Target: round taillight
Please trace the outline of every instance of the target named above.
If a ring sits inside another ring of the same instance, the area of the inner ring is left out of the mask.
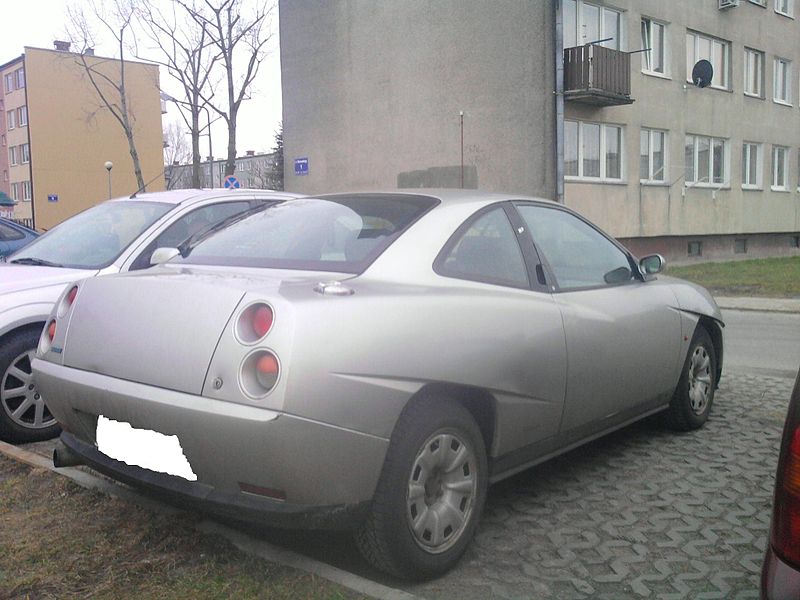
[[[236,334],[239,340],[245,344],[252,344],[260,340],[266,336],[272,328],[274,320],[274,314],[272,308],[268,305],[264,303],[256,303],[247,307],[239,316],[236,327]]]
[[[56,321],[52,320],[49,324],[47,328],[47,334],[49,342],[52,343],[55,337],[56,331]]]
[[[66,297],[67,302],[68,306],[71,306],[74,302],[78,292],[78,288],[77,286],[73,286],[69,291]]]
[[[59,318],[63,318],[68,312],[72,306],[75,301],[78,291],[78,285],[73,285],[69,290],[63,297],[58,305],[57,316]]]
[[[255,398],[263,397],[275,387],[280,373],[280,366],[277,357],[271,352],[264,350],[257,350],[249,355],[244,361],[241,368],[240,379],[243,389],[248,396]]]

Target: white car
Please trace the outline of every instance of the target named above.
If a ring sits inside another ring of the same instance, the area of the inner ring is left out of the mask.
[[[104,202],[68,219],[0,263],[0,439],[16,443],[44,440],[58,435],[60,429],[32,380],[31,363],[44,324],[54,304],[68,283],[90,277],[149,268],[154,250],[163,247],[175,248],[188,239],[225,225],[236,217],[299,196],[281,192],[239,189],[235,190],[181,190],[136,195]]]

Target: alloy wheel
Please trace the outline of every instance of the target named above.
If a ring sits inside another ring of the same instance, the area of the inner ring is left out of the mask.
[[[32,380],[32,361],[35,354],[35,350],[29,350],[16,357],[11,363],[3,375],[0,384],[0,404],[5,412],[15,424],[28,429],[43,429],[55,425],[56,421],[48,409]]]

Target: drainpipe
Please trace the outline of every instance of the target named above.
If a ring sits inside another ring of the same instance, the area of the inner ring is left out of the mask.
[[[555,153],[556,201],[563,204],[564,200],[564,79],[563,38],[563,0],[556,0],[555,5],[555,90]]]

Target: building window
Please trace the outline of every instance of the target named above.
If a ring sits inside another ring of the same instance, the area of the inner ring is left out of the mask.
[[[773,146],[772,153],[772,189],[776,191],[788,191],[788,148],[780,146]]]
[[[565,174],[566,178],[617,181],[621,181],[623,176],[622,159],[623,138],[621,126],[594,123],[573,121],[565,121]]]
[[[795,235],[790,237],[790,247],[796,248],[800,248],[800,235]]]
[[[665,182],[666,158],[666,132],[664,131],[642,128],[640,134],[640,180],[646,182]]]
[[[747,238],[741,239],[735,239],[734,246],[734,254],[747,254]]]
[[[20,146],[21,163],[26,164],[30,162],[29,144],[25,143]]]
[[[5,75],[4,79],[5,87],[5,92],[8,93],[12,92],[14,89],[13,85],[14,81],[13,72]]]
[[[714,73],[710,87],[721,89],[730,89],[729,80],[730,42],[689,31],[686,36],[687,81],[692,82],[692,71],[695,64],[702,59],[708,60],[712,64]]]
[[[751,96],[759,97],[763,97],[764,57],[764,53],[750,48],[744,48],[744,93]]]
[[[19,68],[14,72],[15,78],[15,86],[17,90],[25,88],[25,74],[23,68]]]
[[[749,2],[763,7],[766,7],[766,0],[749,0]]]
[[[716,186],[728,184],[728,172],[729,140],[691,134],[686,136],[685,143],[685,181],[699,186]]]
[[[793,0],[775,0],[775,12],[786,16],[793,17]]]
[[[760,144],[746,141],[743,145],[742,158],[742,188],[747,189],[761,189],[762,185],[762,148]]]
[[[619,11],[603,7],[580,0],[564,0],[563,11],[564,48],[568,48],[604,40],[601,45],[618,50],[622,50],[621,30],[621,15]]]
[[[7,145],[7,139],[5,134],[1,134],[3,135],[0,135],[0,145],[5,146]]]
[[[773,97],[775,102],[787,104],[791,104],[791,61],[781,58],[775,58],[774,63],[774,84]]]
[[[17,146],[13,146],[9,148],[9,162],[11,166],[14,166],[18,164],[17,159]]]
[[[19,199],[19,184],[17,183],[12,183],[11,186],[11,196],[14,201],[18,201]]]
[[[649,73],[665,74],[667,61],[666,58],[666,43],[667,39],[665,33],[666,25],[652,20],[648,18],[642,18],[641,25],[642,50],[651,50],[642,52],[642,71]]]
[[[23,181],[21,185],[22,189],[22,201],[30,201],[32,196],[31,183],[30,181]]]
[[[12,110],[7,112],[7,129],[11,130],[15,128],[16,124],[16,111]]]
[[[687,252],[688,256],[702,256],[702,241],[692,241],[688,243],[688,247]]]
[[[18,117],[18,126],[22,127],[27,125],[28,119],[27,106],[23,106],[17,109]]]

